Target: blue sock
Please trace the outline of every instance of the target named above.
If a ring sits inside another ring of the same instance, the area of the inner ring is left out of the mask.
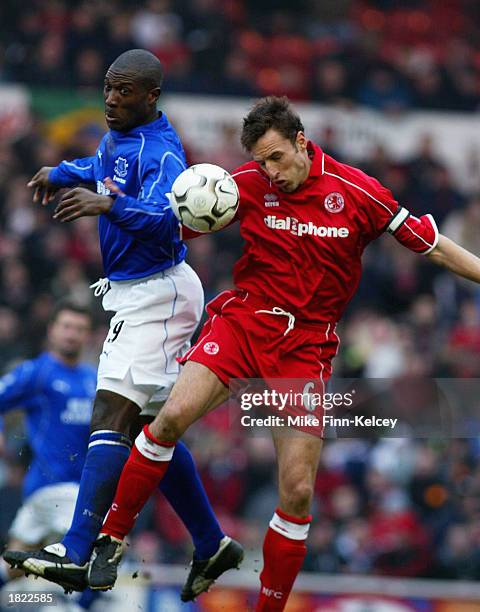
[[[160,484],[159,488],[184,524],[191,535],[195,548],[195,559],[207,559],[217,552],[220,541],[224,535],[214,514],[195,466],[191,453],[185,445],[179,441],[176,446],[170,465]]]
[[[97,600],[100,595],[101,597],[101,592],[92,590],[90,588],[86,588],[81,594],[76,603],[79,607],[85,610],[89,610],[92,604]]]
[[[89,560],[93,546],[108,510],[114,497],[117,485],[121,472],[130,452],[131,444],[129,438],[124,434],[107,430],[101,430],[91,434],[86,459],[82,473],[79,492],[76,503],[74,515],[70,529],[64,537],[62,541],[67,550],[67,554],[75,564],[83,565]]]

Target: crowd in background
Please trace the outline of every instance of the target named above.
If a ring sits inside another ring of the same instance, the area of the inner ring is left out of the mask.
[[[4,0],[0,7],[0,79],[19,81],[38,86],[97,88],[105,69],[119,53],[129,48],[140,47],[151,49],[163,61],[167,74],[166,87],[171,91],[242,96],[285,94],[295,100],[311,100],[343,105],[362,104],[386,111],[396,112],[415,107],[466,111],[478,109],[480,96],[480,6],[477,0],[405,0],[328,0],[320,2],[313,0],[270,0],[259,2],[247,0],[112,0],[108,3],[100,0],[30,0],[19,4],[13,0]]]
[[[345,103],[382,103],[383,110],[413,106],[472,109],[478,104],[480,59],[478,2],[402,2],[401,10],[394,1],[319,3],[304,1],[305,15],[297,8],[292,19],[288,2],[266,2],[199,0],[191,2],[148,1],[139,10],[138,3],[125,1],[69,3],[53,0],[17,6],[15,24],[0,33],[0,73],[5,80],[17,79],[33,85],[99,87],[105,65],[123,49],[138,45],[153,48],[168,67],[168,88],[245,95],[281,91],[294,97]],[[327,439],[318,475],[306,571],[480,579],[480,436],[458,440],[440,436],[423,439]],[[365,252],[363,280],[338,330],[342,343],[333,367],[337,376],[397,379],[404,394],[413,377],[480,377],[480,290],[472,283],[459,281],[421,256],[412,254],[386,235]],[[67,150],[46,139],[41,120],[34,119],[28,132],[16,142],[0,142],[0,372],[42,350],[46,325],[54,302],[67,296],[92,307],[96,327],[85,358],[95,363],[108,321],[88,286],[102,274],[95,219],[85,218],[65,226],[52,220],[52,206],[33,205],[27,181],[39,167],[92,153],[96,138],[84,129],[73,138]],[[188,437],[207,489],[225,530],[245,544],[254,563],[261,563],[260,545],[276,499],[274,453],[268,437],[246,435],[231,425],[228,409],[221,409],[193,427]],[[419,134],[417,153],[402,163],[390,159],[381,145],[360,166],[391,189],[399,201],[417,215],[432,212],[442,232],[480,256],[480,183],[456,185],[444,164],[436,156],[434,135]],[[140,561],[184,562],[189,556],[189,539],[164,500],[158,495],[140,517],[129,554]],[[189,260],[203,281],[207,300],[231,284],[231,268],[242,248],[237,226],[216,234],[205,236],[189,243]],[[9,423],[10,435],[0,439],[0,541],[5,542],[7,529],[19,504],[21,483],[29,455],[18,420]],[[236,127],[227,125],[209,160],[232,170],[245,156],[233,139]],[[314,135],[327,152],[348,163],[348,152],[337,150],[334,132]],[[411,29],[394,28],[388,38],[381,36],[386,23],[395,24],[405,18]],[[367,88],[389,83],[397,93],[383,97]],[[447,29],[444,18],[459,5],[465,10]],[[288,83],[297,83],[303,65],[308,87],[288,90]],[[195,150],[182,133],[190,163],[197,161]],[[430,44],[409,47],[416,31]],[[421,99],[418,85],[437,84]],[[275,66],[263,66],[255,53],[261,53],[266,62],[276,58]],[[254,33],[247,26],[254,14],[258,28]],[[283,64],[279,55],[281,48],[290,49]],[[425,12],[438,4],[442,15]],[[342,20],[339,7],[351,17]],[[432,92],[439,86],[444,95]]]

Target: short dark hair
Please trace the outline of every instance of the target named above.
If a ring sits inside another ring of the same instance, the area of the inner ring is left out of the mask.
[[[68,311],[83,315],[89,318],[91,324],[93,319],[92,312],[88,308],[73,301],[65,299],[60,301],[55,304],[51,313],[49,320],[50,324],[54,323],[62,312]]]
[[[293,109],[287,97],[268,96],[261,99],[255,104],[243,121],[243,127],[241,137],[241,144],[249,152],[261,136],[262,137],[270,128],[274,129],[294,143],[299,131],[304,131],[304,127],[299,116]]]
[[[144,49],[131,49],[123,53],[116,58],[109,68],[128,72],[134,74],[136,79],[141,82],[147,89],[156,88],[161,88],[163,81],[164,74],[162,65],[159,59],[152,53]]]

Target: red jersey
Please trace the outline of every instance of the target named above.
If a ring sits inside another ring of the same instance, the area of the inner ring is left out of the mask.
[[[438,231],[431,215],[426,215],[418,219],[397,203],[389,190],[360,170],[334,160],[313,143],[309,142],[308,147],[312,160],[309,176],[294,193],[287,193],[277,189],[257,162],[250,162],[238,168],[233,174],[240,191],[240,203],[237,216],[245,243],[243,254],[234,268],[234,281],[237,288],[262,297],[270,303],[292,313],[298,321],[319,322],[337,322],[357,287],[361,276],[361,256],[366,246],[385,231],[389,231],[403,244],[413,251],[427,253],[437,245]]]

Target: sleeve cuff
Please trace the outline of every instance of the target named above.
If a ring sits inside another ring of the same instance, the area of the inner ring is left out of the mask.
[[[122,196],[111,194],[108,197],[112,198],[113,202],[112,206],[106,215],[109,219],[113,221],[121,219],[123,215],[125,207],[126,207],[129,196]]]
[[[430,221],[435,234],[434,240],[432,246],[427,249],[420,254],[427,255],[433,251],[436,247],[438,243],[439,239],[439,233],[438,228],[434,219],[432,215],[431,214],[427,214],[426,216]]]
[[[61,171],[59,167],[55,167],[51,169],[48,175],[48,179],[51,183],[61,185],[62,181],[59,175],[60,173],[61,175]]]

